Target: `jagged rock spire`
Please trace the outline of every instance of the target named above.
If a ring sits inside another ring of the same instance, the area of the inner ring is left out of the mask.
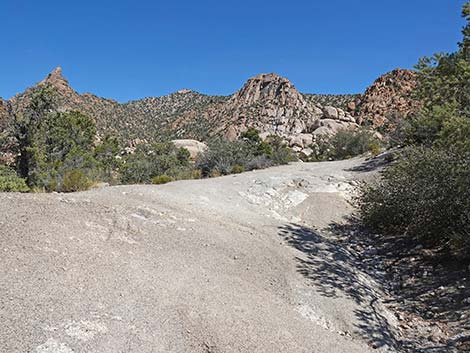
[[[52,86],[56,88],[59,92],[60,93],[67,94],[71,94],[76,92],[70,86],[68,81],[64,77],[62,73],[62,68],[60,67],[56,67],[47,75],[45,79],[44,79],[38,84],[47,84]]]

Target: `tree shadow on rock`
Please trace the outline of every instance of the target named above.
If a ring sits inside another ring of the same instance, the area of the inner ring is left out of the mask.
[[[389,276],[382,262],[380,251],[387,251],[387,248],[377,249],[378,235],[367,234],[356,221],[352,220],[345,224],[333,224],[326,230],[321,232],[298,224],[287,224],[279,227],[279,235],[290,245],[304,254],[296,258],[298,272],[315,284],[316,291],[322,295],[331,298],[348,297],[358,304],[358,308],[354,312],[357,321],[355,333],[375,348],[389,347],[401,352],[450,352],[449,347],[442,344],[429,342],[425,344],[413,337],[404,338],[397,327],[397,319],[386,307],[384,303],[387,299]]]
[[[360,269],[359,259],[343,246],[332,234],[322,233],[297,224],[287,224],[279,228],[279,234],[289,244],[306,255],[296,258],[298,262],[297,266],[298,272],[314,283],[317,292],[326,297],[332,298],[347,297],[352,299],[357,303],[359,308],[354,313],[358,321],[356,334],[362,337],[372,346],[376,348],[383,347],[395,347],[399,345],[392,328],[385,317],[375,309],[375,305],[379,294],[372,281],[368,279]]]
[[[348,171],[357,172],[370,172],[383,169],[386,166],[390,164],[393,159],[393,151],[387,151],[379,155],[366,160],[358,166],[348,169]]]

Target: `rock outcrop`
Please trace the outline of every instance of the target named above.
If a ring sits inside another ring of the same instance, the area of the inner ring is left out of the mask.
[[[178,148],[183,148],[187,150],[190,154],[190,159],[194,160],[201,154],[207,150],[207,145],[203,143],[196,140],[186,139],[178,139],[176,140],[172,140],[172,143]]]
[[[264,133],[269,133],[281,136],[288,136],[310,131],[316,120],[320,118],[321,113],[309,105],[289,80],[274,74],[262,74],[248,80],[242,88],[232,96],[215,118],[224,121],[219,130],[224,130],[227,137],[232,139],[249,127],[253,127]]]
[[[270,74],[262,74],[248,80],[244,86],[229,99],[222,109],[213,119],[223,122],[218,128],[227,138],[234,139],[242,132],[249,128],[256,128],[264,136],[271,134],[277,135],[283,138],[293,147],[297,150],[301,150],[311,144],[315,135],[332,135],[339,129],[357,127],[354,117],[342,109],[330,106],[323,107],[321,104],[306,100],[288,79],[272,73]]]
[[[349,108],[353,111],[353,115],[357,118],[359,123],[365,123],[370,124],[375,127],[380,127],[395,115],[401,118],[405,118],[418,111],[421,105],[419,101],[413,98],[412,94],[417,85],[417,72],[410,70],[396,69],[380,77],[358,98],[354,101],[350,102]]]

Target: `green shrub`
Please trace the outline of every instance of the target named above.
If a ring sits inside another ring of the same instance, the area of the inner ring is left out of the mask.
[[[383,150],[382,144],[377,141],[372,141],[368,146],[368,151],[374,156],[376,156],[380,154]]]
[[[27,171],[27,181],[31,187],[48,191],[66,191],[83,190],[84,185],[90,185],[100,176],[99,164],[93,156],[93,147],[96,131],[95,123],[92,119],[78,112],[73,111],[61,113],[50,113],[42,117],[35,130],[31,132],[29,144],[23,151],[27,156],[22,168]],[[80,171],[81,176],[75,171]]]
[[[463,16],[467,23],[463,30],[463,39],[456,52],[449,54],[440,54],[421,59],[418,65],[418,85],[416,95],[423,105],[423,109],[418,115],[407,120],[399,131],[398,143],[408,145],[407,149],[383,173],[382,178],[378,183],[363,187],[359,201],[360,213],[364,223],[375,231],[391,234],[404,234],[420,240],[424,243],[437,246],[445,246],[468,257],[470,244],[470,3],[465,3],[463,11]]]
[[[271,161],[272,165],[281,165],[296,161],[298,160],[297,156],[293,152],[282,139],[278,136],[274,135],[269,135],[264,143],[267,143],[269,147],[269,153],[264,153],[263,156],[265,156]],[[265,147],[262,147],[263,150]]]
[[[366,129],[353,130],[349,129],[339,130],[333,137],[317,137],[312,146],[313,153],[311,159],[319,161],[324,160],[337,160],[346,159],[367,153],[377,154],[381,152],[382,146],[380,141],[374,134],[374,133]]]
[[[83,191],[88,189],[92,186],[93,182],[89,179],[84,171],[77,169],[69,170],[64,172],[63,181],[59,191],[66,192],[72,192]]]
[[[327,136],[315,136],[312,145],[310,146],[313,152],[310,156],[301,155],[303,161],[323,161],[332,159],[331,154],[333,147],[331,144],[331,138]]]
[[[332,159],[345,159],[360,155],[369,152],[380,150],[380,144],[378,140],[371,131],[364,129],[358,130],[341,130],[336,133],[332,139]]]
[[[158,175],[160,176],[156,176],[151,179],[152,184],[164,184],[172,181],[173,180],[170,176],[166,175]]]
[[[234,165],[233,167],[232,165],[231,172],[232,174],[236,174],[243,173],[245,171],[245,167],[240,165]]]
[[[241,139],[245,139],[255,143],[257,143],[261,142],[261,139],[258,132],[255,128],[248,128],[247,130],[240,135]]]
[[[124,159],[121,169],[121,181],[124,183],[151,183],[154,176],[166,175],[175,179],[186,179],[190,178],[192,169],[189,160],[189,152],[184,149],[175,147],[173,143],[169,142],[164,143],[142,144],[136,147],[136,151],[132,154],[127,155]]]
[[[109,182],[116,182],[116,171],[118,171],[121,166],[121,161],[120,157],[121,147],[118,138],[114,136],[108,135],[94,148],[93,154],[99,165],[101,172],[102,179],[103,179]]]
[[[5,166],[0,166],[0,192],[26,192],[30,191],[30,190],[26,183],[24,179],[19,177],[14,170]]]
[[[193,169],[191,172],[191,178],[189,179],[201,179],[202,177],[202,171],[198,169]]]
[[[215,169],[213,170],[211,170],[209,174],[206,176],[213,178],[222,176],[221,175],[221,174],[219,170]]]
[[[255,157],[253,146],[251,142],[242,140],[232,142],[225,140],[218,139],[210,142],[208,150],[199,157],[196,163],[196,168],[202,171],[203,176],[208,176],[217,171],[219,175],[227,175],[231,173],[233,166],[239,165],[240,166],[246,166],[250,160]]]
[[[448,119],[443,123],[442,128],[439,132],[438,137],[434,144],[436,146],[441,148],[445,148],[450,147],[456,150],[464,152],[470,152],[470,118],[460,117],[454,117]]]
[[[376,184],[363,187],[360,199],[360,212],[363,222],[373,230],[390,234],[406,234],[411,237],[417,238],[428,244],[439,245],[449,242],[455,245],[465,243],[470,246],[470,153],[433,148],[415,147],[406,150],[394,164],[385,170],[380,181]]]
[[[209,149],[199,157],[195,167],[201,170],[203,176],[220,175],[225,175],[233,173],[239,173],[247,170],[260,169],[275,165],[285,164],[296,160],[296,157],[279,136],[269,136],[263,142],[255,129],[249,129],[241,135],[241,139],[233,142],[219,139],[214,140],[209,143]]]

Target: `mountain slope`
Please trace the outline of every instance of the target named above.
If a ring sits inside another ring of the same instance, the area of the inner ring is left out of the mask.
[[[376,127],[382,125],[390,114],[400,114],[406,116],[419,108],[419,103],[412,99],[411,94],[416,84],[416,73],[409,70],[396,70],[381,77],[362,95],[323,95],[301,94],[288,79],[274,74],[262,74],[249,79],[240,90],[228,97],[222,96],[209,96],[185,89],[163,97],[151,97],[128,102],[123,104],[111,99],[105,99],[89,93],[81,94],[77,93],[63,76],[61,68],[56,68],[43,80],[33,87],[7,101],[0,100],[0,129],[4,135],[15,114],[21,115],[29,103],[35,88],[41,85],[53,86],[57,92],[56,99],[59,110],[78,110],[92,117],[96,122],[99,135],[114,134],[131,144],[135,141],[162,139],[185,138],[205,140],[217,135],[234,139],[249,127],[257,128],[263,137],[271,133],[280,136],[299,152],[309,145],[317,135],[332,135],[340,129],[356,127],[361,124],[370,124]]]
[[[354,115],[357,116],[361,123],[365,123],[370,124],[375,127],[381,126],[395,115],[401,118],[405,118],[418,111],[421,105],[413,96],[413,92],[417,85],[417,72],[410,70],[397,69],[379,77],[372,85],[368,87],[364,94],[360,96],[355,109]]]

